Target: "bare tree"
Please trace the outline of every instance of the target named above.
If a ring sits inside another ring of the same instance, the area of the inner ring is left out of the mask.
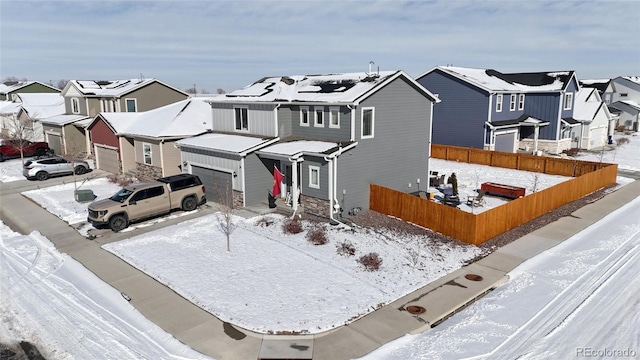
[[[78,188],[77,181],[77,176],[84,173],[84,166],[77,166],[77,162],[86,158],[87,154],[86,149],[81,145],[77,144],[73,145],[69,144],[65,144],[63,153],[60,156],[68,161],[72,163],[73,172],[74,190],[74,196]]]
[[[7,125],[8,127],[8,135],[6,132],[2,137],[7,143],[6,145],[12,147],[20,152],[21,163],[24,163],[24,149],[30,145],[30,140],[34,138],[33,120],[32,119],[37,118],[37,114],[34,114],[31,119],[21,119],[15,113],[9,116]],[[37,154],[41,156],[45,154]]]
[[[56,84],[56,88],[60,89],[64,89],[68,81],[69,80],[61,79],[59,80],[58,80]]]
[[[536,165],[536,169],[532,175],[531,174],[532,182],[532,192],[534,193],[538,191],[538,187],[540,182],[540,172],[539,167],[540,166]]]
[[[224,89],[220,88],[219,87],[216,91],[217,94],[226,94],[226,91]]]
[[[225,185],[225,191],[217,191],[219,202],[216,207],[219,212],[217,216],[218,223],[218,227],[222,233],[226,235],[226,239],[227,251],[230,252],[230,237],[234,230],[236,229],[237,225],[233,223],[233,199],[230,193],[232,191],[228,180]],[[217,187],[215,181],[213,185],[216,190],[221,188]]]

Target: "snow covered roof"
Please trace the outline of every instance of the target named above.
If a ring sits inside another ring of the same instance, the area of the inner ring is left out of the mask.
[[[15,114],[19,111],[21,107],[19,103],[13,102],[14,101],[2,100],[4,101],[0,101],[0,114]]]
[[[210,133],[180,140],[175,143],[179,146],[190,147],[222,152],[242,154],[252,149],[254,149],[273,141],[278,138],[266,138],[220,133]]]
[[[405,77],[415,88],[433,101],[438,102],[435,96],[402,71],[384,71],[375,73],[352,73],[321,75],[304,75],[269,77],[261,79],[246,87],[213,99],[212,102],[299,102],[346,103],[354,103],[358,102],[399,76]]]
[[[22,109],[32,118],[36,120],[40,120],[59,115],[65,114],[65,106],[64,97],[58,93],[32,93],[30,94],[19,94],[19,97],[22,102]]]
[[[591,122],[595,117],[598,111],[603,104],[603,101],[596,101],[590,99],[593,92],[598,90],[594,88],[582,88],[577,92],[574,105],[573,118],[578,121],[585,122]]]
[[[632,108],[637,111],[640,111],[640,104],[634,101],[630,100],[626,100],[622,101],[618,101],[612,104],[612,105],[614,108],[618,108],[619,110],[623,110],[625,109],[620,109],[619,105],[625,105]]]
[[[159,80],[152,78],[150,79],[135,79],[113,80],[96,81],[94,80],[70,80],[67,84],[62,92],[66,93],[70,86],[74,86],[80,93],[86,96],[118,97],[155,82],[161,83]],[[181,90],[171,87],[176,90],[176,91],[183,92]],[[163,84],[168,87],[170,87],[169,85]]]
[[[167,137],[181,137],[199,135],[211,129],[212,117],[211,106],[205,101],[211,98],[191,98],[148,111],[133,113],[114,113],[108,112],[99,114],[113,129],[119,135],[134,135],[158,138]]]
[[[42,83],[38,81],[8,81],[0,84],[0,94],[7,94],[36,83],[53,89],[60,90],[56,88],[47,84]]]
[[[640,84],[640,76],[622,76],[622,78],[623,78],[630,81],[635,83]]]
[[[444,66],[439,66],[419,76],[418,79],[436,70],[442,71],[455,77],[491,92],[556,92],[564,90],[574,76],[574,71],[548,72],[516,73],[502,73],[492,69],[484,69]]]
[[[23,105],[36,105],[40,106],[64,104],[64,97],[59,93],[20,93],[16,94],[16,102],[19,102]]]
[[[265,155],[271,155],[289,157],[298,157],[307,154],[318,154],[331,155],[334,151],[340,147],[345,147],[355,143],[346,143],[348,144],[333,142],[309,140],[284,140],[284,141],[271,145],[260,150],[259,153]]]
[[[604,93],[607,87],[611,80],[612,79],[586,79],[584,80],[580,80],[579,82],[581,86],[592,88],[596,88],[600,93]]]
[[[86,115],[82,115],[74,114],[70,115],[66,114],[58,115],[42,119],[38,119],[39,122],[47,124],[56,125],[64,125],[88,118]]]

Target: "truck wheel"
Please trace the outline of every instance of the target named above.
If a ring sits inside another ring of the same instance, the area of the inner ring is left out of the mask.
[[[183,198],[182,205],[182,209],[185,211],[191,211],[195,210],[197,206],[197,202],[195,198],[191,196],[184,199]]]
[[[125,216],[121,215],[114,215],[109,221],[109,225],[112,231],[117,232],[118,232],[128,227],[128,222]]]
[[[5,159],[4,158],[3,154],[0,153],[0,162],[4,162]]]
[[[76,175],[81,175],[85,173],[86,171],[85,167],[80,165],[79,165],[75,167],[75,171],[74,169]]]
[[[44,171],[39,171],[41,172],[36,173],[36,179],[40,181],[43,181],[48,179],[49,178],[49,174],[48,173]]]
[[[35,154],[37,156],[42,156],[46,154],[47,150],[47,149],[41,147],[36,149]]]

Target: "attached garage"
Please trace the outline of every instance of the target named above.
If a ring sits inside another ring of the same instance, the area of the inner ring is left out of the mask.
[[[96,160],[96,168],[115,174],[120,174],[120,165],[118,153],[118,149],[102,145],[94,144],[94,149]]]
[[[209,201],[226,204],[232,204],[232,186],[233,182],[232,173],[191,165],[191,173],[194,175],[198,175],[205,187],[205,191],[208,202]]]
[[[512,153],[516,151],[517,138],[517,134],[516,130],[511,132],[503,133],[496,133],[495,138],[495,151],[508,152]]]
[[[55,154],[60,155],[62,154],[62,140],[61,135],[59,135],[51,133],[46,133],[46,139],[44,139],[48,142],[49,148],[53,150]]]
[[[607,127],[600,127],[598,128],[594,128],[590,129],[589,145],[587,149],[592,149],[606,145],[607,139]]]

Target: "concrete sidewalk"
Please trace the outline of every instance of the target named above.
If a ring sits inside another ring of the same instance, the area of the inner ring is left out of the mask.
[[[181,341],[196,350],[217,359],[349,359],[362,356],[389,342],[407,334],[427,331],[478,298],[508,280],[507,273],[528,259],[564,241],[640,195],[640,181],[635,181],[582,208],[569,217],[563,218],[529,234],[498,250],[479,261],[456,271],[361,318],[348,325],[321,334],[293,336],[259,334],[225,323],[186,300],[167,287],[101,248],[103,240],[99,238],[94,241],[86,239],[65,223],[18,193],[3,190],[0,206],[0,218],[14,230],[25,234],[37,230],[50,239],[61,252],[67,253],[112,286],[130,297],[132,305],[150,320]],[[146,232],[188,219],[183,217],[135,231]],[[200,216],[213,210],[206,209],[190,217]],[[138,233],[130,232],[125,237],[134,236]]]

